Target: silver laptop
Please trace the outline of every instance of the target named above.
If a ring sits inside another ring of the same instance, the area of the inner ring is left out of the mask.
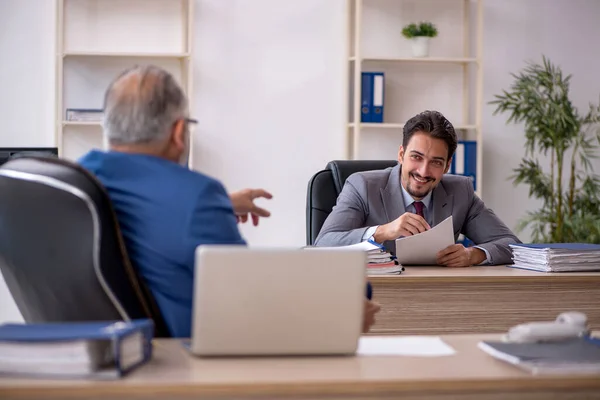
[[[199,246],[196,251],[195,279],[191,344],[190,349],[193,354],[204,356],[291,355],[338,355],[355,353],[361,332],[366,280],[366,254],[360,251],[281,249],[260,249],[241,246]]]

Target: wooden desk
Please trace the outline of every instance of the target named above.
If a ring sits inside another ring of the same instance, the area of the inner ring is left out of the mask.
[[[49,381],[0,378],[0,399],[21,398],[70,398],[100,399],[149,398],[175,399],[179,398],[274,399],[290,398],[299,399],[326,398],[330,400],[347,399],[468,399],[472,400],[489,399],[600,399],[600,381],[599,376],[537,377],[495,359],[475,347],[480,339],[496,339],[497,335],[445,336],[444,340],[458,352],[452,356],[427,358],[409,357],[355,357],[202,359],[189,356],[176,340],[157,340],[154,359],[122,380],[105,382],[83,381]]]
[[[373,286],[375,299],[383,306],[373,330],[373,334],[434,334],[504,332],[516,324],[537,320],[554,320],[559,313],[566,311],[580,311],[587,314],[593,329],[600,329],[600,273],[544,273],[498,266],[481,266],[466,268],[422,267],[407,267],[401,275],[373,276],[369,278]]]

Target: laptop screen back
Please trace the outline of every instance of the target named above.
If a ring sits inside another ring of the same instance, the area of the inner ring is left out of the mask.
[[[366,257],[363,252],[351,251],[309,251],[297,249],[253,249],[242,246],[200,246],[196,253],[196,269],[191,352],[200,355],[282,355],[305,354],[350,354],[355,352],[361,331],[366,279]]]

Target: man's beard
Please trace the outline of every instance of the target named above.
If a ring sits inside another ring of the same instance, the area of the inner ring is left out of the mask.
[[[406,190],[412,197],[421,198],[427,196],[432,189],[431,187],[427,189],[424,189],[423,192],[418,192],[414,189],[412,188],[412,184],[411,177],[413,178],[412,179],[416,180],[415,176],[417,176],[413,173],[409,173],[409,177],[407,185]],[[424,182],[421,183],[423,184],[428,184],[434,181],[434,178],[430,177],[421,177],[419,174],[419,178],[427,180]]]

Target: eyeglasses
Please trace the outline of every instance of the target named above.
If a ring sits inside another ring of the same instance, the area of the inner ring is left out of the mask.
[[[194,130],[194,125],[198,124],[198,120],[197,119],[189,118],[183,118],[183,119],[186,123],[188,126],[188,127],[187,128],[189,132],[193,132]],[[193,126],[190,126],[188,125],[192,125]]]

